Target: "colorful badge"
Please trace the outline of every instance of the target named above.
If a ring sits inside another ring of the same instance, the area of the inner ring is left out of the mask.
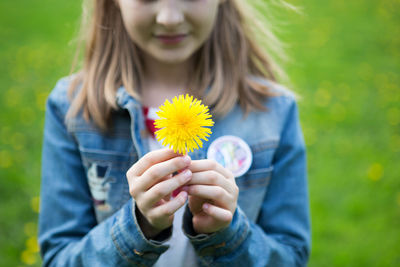
[[[209,147],[207,153],[207,158],[216,160],[220,164],[231,171],[235,177],[241,176],[247,172],[250,167],[252,163],[252,153],[249,146],[245,141],[238,137],[234,136],[222,136],[213,141]]]

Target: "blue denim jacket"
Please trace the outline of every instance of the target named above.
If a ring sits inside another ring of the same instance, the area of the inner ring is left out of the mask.
[[[135,217],[135,203],[128,191],[126,172],[131,165],[148,152],[147,138],[143,138],[145,127],[141,105],[122,88],[118,90],[116,102],[120,108],[113,116],[112,130],[104,135],[92,124],[79,117],[66,121],[65,116],[69,106],[67,95],[69,79],[65,78],[58,82],[47,100],[42,161],[41,207],[39,221],[39,240],[44,266],[152,266],[168,247],[162,240],[149,240],[144,237]],[[208,147],[214,139],[224,135],[235,135],[248,142],[253,154],[253,162],[248,172],[235,180],[239,188],[238,206],[229,227],[209,235],[204,234],[196,235],[192,227],[190,210],[186,207],[183,222],[183,231],[194,247],[199,266],[305,266],[309,257],[310,239],[309,207],[307,185],[305,147],[299,122],[297,106],[293,95],[282,87],[261,79],[281,95],[268,99],[265,104],[269,111],[252,112],[246,118],[238,105],[224,118],[216,119],[211,138],[202,148],[190,154],[193,160],[205,158]]]

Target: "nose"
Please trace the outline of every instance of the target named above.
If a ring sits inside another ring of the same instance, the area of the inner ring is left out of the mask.
[[[160,8],[160,9],[156,17],[156,22],[168,28],[174,27],[178,25],[184,21],[184,15],[181,9],[175,4],[167,4]]]

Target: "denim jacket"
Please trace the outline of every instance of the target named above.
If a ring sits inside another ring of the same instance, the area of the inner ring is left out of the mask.
[[[145,133],[144,119],[140,103],[126,92],[123,87],[119,88],[116,101],[120,109],[113,114],[112,128],[106,135],[79,116],[65,121],[65,116],[70,104],[67,95],[69,77],[59,81],[47,100],[42,158],[41,203],[39,221],[39,240],[44,266],[152,266],[168,247],[163,241],[170,233],[162,240],[147,240],[139,227],[135,213],[135,202],[129,194],[126,171],[149,150]],[[208,146],[217,138],[226,135],[238,136],[248,143],[253,154],[252,164],[247,173],[235,179],[239,189],[238,205],[229,227],[212,234],[196,234],[193,230],[190,210],[186,206],[182,229],[195,249],[198,266],[305,266],[309,257],[310,237],[309,206],[307,184],[305,147],[299,121],[295,98],[288,90],[268,81],[262,80],[280,95],[264,101],[268,110],[251,112],[246,118],[238,105],[226,116],[215,121],[209,141],[205,142],[202,148],[189,154],[193,160],[206,158]]]

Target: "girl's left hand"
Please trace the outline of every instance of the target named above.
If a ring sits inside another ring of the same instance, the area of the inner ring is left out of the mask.
[[[192,173],[192,178],[188,184],[182,189],[189,194],[189,207],[193,216],[192,222],[194,230],[198,233],[212,233],[229,226],[237,206],[237,202],[239,189],[235,182],[235,179],[232,173],[214,160],[193,160],[189,168]]]

